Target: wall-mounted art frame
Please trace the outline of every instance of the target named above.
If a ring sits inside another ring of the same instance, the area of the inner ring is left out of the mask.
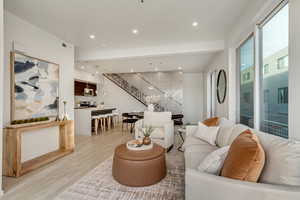
[[[219,104],[223,104],[225,101],[227,90],[227,79],[225,69],[224,71],[223,69],[219,71],[217,79],[217,99]]]
[[[54,63],[37,58],[32,57],[16,51],[11,53],[11,121],[16,120],[23,120],[32,118],[43,117],[56,117],[59,111],[59,64]]]

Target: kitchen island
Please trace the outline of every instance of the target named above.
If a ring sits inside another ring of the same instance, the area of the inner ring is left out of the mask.
[[[117,109],[109,106],[105,106],[101,108],[99,108],[93,107],[95,108],[87,107],[81,107],[75,108],[75,134],[78,135],[87,135],[91,136],[92,134],[92,116],[94,116],[102,114],[108,114],[113,112],[113,111]]]

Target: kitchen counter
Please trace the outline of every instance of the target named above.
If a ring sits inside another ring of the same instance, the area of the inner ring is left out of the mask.
[[[76,107],[73,109],[97,109],[97,107]]]
[[[105,106],[101,108],[93,107],[75,108],[75,134],[80,135],[87,135],[91,136],[92,134],[92,116],[101,114],[105,114],[112,113],[113,110],[115,110],[117,109],[110,106]]]

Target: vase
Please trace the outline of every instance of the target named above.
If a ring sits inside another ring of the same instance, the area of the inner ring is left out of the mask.
[[[62,121],[66,121],[69,120],[69,117],[66,111],[66,106],[67,102],[65,101],[63,102],[64,106],[64,111],[62,119]]]
[[[151,143],[151,138],[150,137],[146,137],[146,135],[143,139],[143,144],[146,145],[150,145]]]

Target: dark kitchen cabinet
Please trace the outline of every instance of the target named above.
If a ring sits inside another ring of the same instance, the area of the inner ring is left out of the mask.
[[[75,80],[74,90],[75,96],[84,96],[84,89],[86,88],[93,89],[94,96],[97,96],[96,92],[97,90],[97,85],[94,83],[89,83],[82,81]]]

